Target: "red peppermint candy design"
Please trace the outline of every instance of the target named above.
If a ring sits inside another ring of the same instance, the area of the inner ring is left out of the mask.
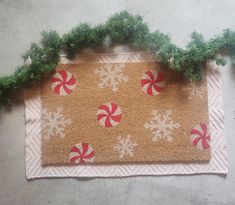
[[[91,145],[90,145],[86,143],[80,143],[75,145],[74,145],[71,150],[69,155],[69,159],[71,163],[82,164],[80,163],[94,162],[94,150]]]
[[[51,86],[53,90],[55,93],[60,95],[63,96],[69,95],[75,87],[75,79],[73,75],[69,72],[64,70],[60,70],[55,73],[51,79]]]
[[[154,71],[150,70],[146,72],[145,73],[141,79],[141,87],[144,92],[149,95],[155,96],[161,93],[162,92],[165,85],[163,73],[161,71],[153,70]]]
[[[210,136],[208,128],[206,124],[205,123],[201,123],[196,126],[191,130],[191,134],[190,137],[193,145],[197,147],[197,148],[202,150],[210,148]]]
[[[119,124],[121,120],[121,116],[122,116],[120,107],[117,104],[113,103],[107,103],[100,106],[97,112],[97,119],[100,124],[105,127],[113,127]]]

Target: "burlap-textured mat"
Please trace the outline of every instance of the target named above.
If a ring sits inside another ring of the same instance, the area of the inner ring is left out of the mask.
[[[42,115],[42,165],[57,164],[94,163],[141,162],[204,162],[210,160],[210,135],[208,126],[207,79],[195,83],[186,81],[178,74],[162,70],[159,64],[146,62],[130,63],[81,63],[59,65],[56,72],[51,75],[49,79],[45,79],[41,91],[41,97],[43,110]]]

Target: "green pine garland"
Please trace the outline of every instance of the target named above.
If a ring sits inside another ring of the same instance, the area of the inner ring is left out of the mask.
[[[42,32],[42,48],[36,44],[32,44],[31,49],[27,51],[23,57],[25,60],[30,59],[30,64],[18,67],[12,75],[0,77],[0,104],[7,104],[11,102],[11,94],[22,89],[33,85],[33,84],[55,68],[59,60],[59,52],[61,49],[66,51],[69,58],[73,58],[79,50],[87,47],[96,48],[101,46],[107,36],[111,37],[113,43],[122,44],[126,44],[142,50],[146,50],[155,51],[158,59],[160,59],[163,65],[167,68],[182,72],[186,79],[195,80],[201,79],[201,71],[206,60],[215,60],[218,65],[226,65],[225,59],[218,54],[222,49],[227,49],[231,55],[232,63],[235,64],[235,32],[230,30],[224,30],[223,35],[216,36],[208,41],[204,40],[201,34],[194,32],[191,36],[191,40],[188,44],[185,49],[180,48],[173,44],[168,36],[158,31],[150,32],[147,25],[139,15],[133,16],[126,12],[125,10],[110,17],[106,23],[93,27],[88,24],[80,24],[69,32],[61,37],[56,31]]]

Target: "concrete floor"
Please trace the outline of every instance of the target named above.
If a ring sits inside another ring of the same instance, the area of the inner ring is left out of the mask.
[[[48,204],[59,205],[72,205],[79,204],[92,205],[159,204],[164,205],[169,204],[180,205],[201,204],[210,205],[235,204],[235,197],[234,193],[235,187],[235,148],[235,137],[234,122],[235,114],[235,68],[229,64],[223,68],[223,81],[225,112],[225,122],[229,156],[229,174],[225,177],[213,175],[147,177],[138,177],[107,179],[46,179],[27,181],[25,177],[24,130],[24,109],[22,100],[10,110],[0,110],[0,205],[44,205]],[[28,49],[31,42],[38,41],[42,30],[54,29],[62,33],[66,32],[80,22],[89,22],[93,24],[104,22],[111,14],[124,9],[134,14],[141,13],[152,29],[157,29],[169,34],[178,45],[184,46],[189,38],[189,34],[195,30],[201,32],[207,39],[227,28],[235,28],[235,1],[227,0],[209,0],[205,1],[201,0],[155,0],[150,1],[138,0],[66,0],[20,0],[0,0],[0,76],[13,72],[15,67],[22,63],[21,55]]]

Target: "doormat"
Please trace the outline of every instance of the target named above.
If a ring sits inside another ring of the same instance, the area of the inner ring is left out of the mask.
[[[194,161],[207,163],[210,159],[210,133],[208,125],[208,99],[206,78],[198,82],[188,82],[178,73],[164,71],[157,62],[111,63],[95,63],[95,58],[90,56],[86,63],[59,65],[54,73],[42,83],[41,91],[42,107],[42,165],[63,164],[106,163],[130,162],[190,162]]]
[[[81,84],[71,70],[63,69],[59,68],[55,74],[51,76],[49,86],[53,93],[49,98],[44,101],[43,89],[48,90],[47,84],[43,84],[41,93],[40,89],[36,88],[26,91],[26,174],[28,178],[51,176],[118,176],[141,175],[178,174],[207,173],[227,173],[227,161],[225,141],[223,134],[223,116],[220,80],[220,75],[218,71],[208,74],[202,83],[207,83],[208,87],[208,95],[209,113],[208,112],[208,106],[205,106],[209,117],[209,127],[204,118],[204,123],[200,123],[192,128],[188,136],[193,148],[205,153],[201,159],[194,157],[191,164],[183,164],[183,158],[177,159],[173,161],[168,158],[150,158],[134,161],[140,141],[134,141],[134,134],[127,134],[124,141],[121,134],[115,138],[119,143],[114,144],[110,150],[119,157],[107,164],[97,164],[107,162],[103,159],[97,161],[97,155],[94,148],[90,142],[75,142],[70,149],[68,153],[68,160],[62,161],[52,161],[59,158],[52,157],[47,163],[42,161],[43,151],[47,150],[48,142],[54,138],[62,140],[66,139],[66,127],[71,126],[72,120],[69,116],[64,114],[64,102],[59,100],[60,106],[55,107],[52,105],[47,107],[47,112],[44,105],[51,100],[57,95],[68,97],[75,93],[77,89],[82,88]],[[153,53],[131,53],[132,54],[96,55],[82,56],[71,63],[66,59],[62,58],[62,63],[70,66],[87,64],[87,58],[92,58],[95,64],[99,65],[98,71],[102,64],[111,63],[115,64],[132,63],[137,62],[145,66],[146,70],[141,77],[139,88],[146,95],[150,97],[164,96],[164,92],[168,92],[173,88],[180,92],[190,92],[187,96],[187,100],[197,96],[200,100],[207,90],[199,91],[193,87],[192,82],[183,82],[190,85],[182,87],[183,91],[176,89],[174,85],[181,81],[180,77],[175,76],[174,81],[170,81],[172,74],[166,75],[158,66],[154,61]],[[96,117],[96,122],[103,128],[119,128],[125,116],[122,108],[118,109],[117,103],[110,102],[106,107],[115,109],[118,117],[114,119],[121,119],[120,123],[105,123],[106,122],[97,116],[101,114],[99,110],[105,108],[105,106],[99,106],[95,113]],[[153,117],[157,109],[154,109],[150,114],[147,122],[144,123],[143,128],[145,132],[149,132],[148,138],[155,144],[173,143],[177,136],[175,135],[169,135],[172,137],[154,137],[152,130],[148,127],[154,122]],[[156,89],[158,94],[152,89],[144,89],[144,84],[148,69],[156,72],[153,75],[159,74],[165,83],[158,83],[159,87],[163,89]],[[47,128],[43,121],[52,118],[57,118],[63,125],[61,129],[57,130],[57,137],[53,137],[53,128],[46,137],[43,134]],[[54,83],[59,79],[58,74],[63,75],[62,69],[72,74],[67,74],[69,83],[68,90],[63,84],[59,90]],[[173,107],[165,112],[165,116],[171,117],[170,121],[174,124],[174,129],[181,129],[183,124],[173,117]],[[123,148],[122,143],[127,144],[131,151],[117,152]],[[64,150],[63,146],[57,146],[57,154]],[[67,166],[66,164],[80,163],[80,166]],[[94,163],[97,165],[88,165],[84,166],[83,163]],[[51,108],[55,108],[56,112],[48,111]],[[119,89],[125,90],[119,84],[117,93]],[[106,89],[101,86],[97,85],[98,89]],[[201,161],[211,161],[205,164]],[[130,80],[128,75],[128,80],[123,82],[127,83]],[[125,95],[131,95],[127,91]],[[190,162],[189,157],[185,161]],[[210,150],[211,148],[211,160],[210,160]],[[127,164],[121,162],[123,162],[130,162]],[[45,168],[42,164],[47,165]],[[178,132],[170,132],[172,134]],[[74,87],[73,82],[76,82]]]

